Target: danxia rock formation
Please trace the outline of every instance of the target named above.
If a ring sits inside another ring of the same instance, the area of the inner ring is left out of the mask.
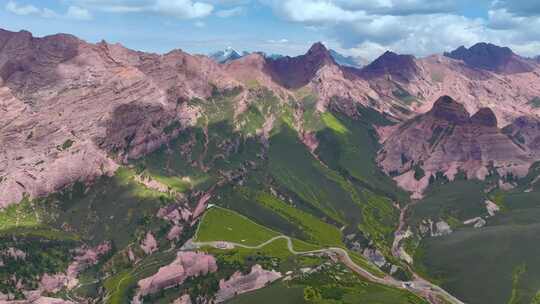
[[[516,118],[538,115],[540,90],[540,65],[535,61],[519,57],[509,49],[481,43],[467,49],[462,47],[450,53],[421,58],[387,52],[370,64],[361,69],[338,65],[324,45],[315,43],[304,56],[267,58],[257,52],[220,65],[206,56],[192,56],[178,49],[162,55],[134,51],[117,44],[100,43],[91,44],[70,35],[62,34],[38,38],[25,31],[13,32],[0,30],[0,112],[3,118],[0,124],[0,206],[21,201],[26,196],[34,198],[59,190],[77,181],[89,182],[102,175],[111,175],[122,164],[151,152],[178,135],[184,129],[195,124],[200,114],[200,108],[189,100],[211,97],[214,92],[250,87],[253,83],[268,88],[284,103],[302,104],[301,92],[306,91],[317,95],[316,110],[322,113],[331,108],[353,117],[358,106],[372,108],[397,121],[407,121],[419,113],[425,113],[429,121],[414,127],[446,127],[455,123],[469,135],[475,132],[489,132],[485,139],[503,143],[502,135],[494,130],[513,123]],[[381,164],[385,171],[403,173],[411,166],[410,162],[399,163],[391,153],[408,155],[408,160],[422,161],[429,170],[447,170],[418,155],[434,148],[411,145],[407,149],[421,149],[401,153],[391,138],[385,138],[384,159]],[[463,115],[467,123],[449,121],[437,116],[441,103],[433,104],[445,94],[460,102],[460,111],[449,115]],[[508,153],[520,159],[519,166],[529,164],[531,160],[521,160],[531,152],[524,151],[514,142],[497,156],[503,159]],[[244,91],[234,102],[235,114],[241,114],[249,105],[249,98]],[[425,141],[432,137],[433,130],[424,130],[427,138],[416,139]],[[450,159],[465,162],[461,155],[453,155]],[[307,133],[304,142],[316,145]],[[469,120],[464,112],[479,113]],[[484,165],[468,165],[478,170]],[[466,161],[485,161],[472,157]],[[434,162],[446,162],[445,156]],[[268,128],[272,119],[268,118]]]

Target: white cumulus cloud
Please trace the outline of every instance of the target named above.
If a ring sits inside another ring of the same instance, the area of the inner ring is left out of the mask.
[[[243,7],[233,7],[235,8],[221,10],[216,12],[217,17],[226,18],[237,16],[244,14],[245,10]]]
[[[112,13],[152,13],[171,16],[181,19],[191,19],[202,18],[210,15],[214,10],[214,5],[207,1],[179,0],[64,0],[74,5],[77,5],[89,9]]]
[[[388,50],[420,56],[451,50],[461,45],[469,46],[482,41],[508,46],[523,55],[530,56],[540,54],[540,9],[537,15],[532,14],[540,2],[536,0],[494,0],[486,18],[476,18],[464,16],[456,7],[456,1],[442,0],[258,0],[272,8],[276,15],[286,20],[321,29],[329,38],[338,42],[340,46],[357,54],[371,59],[380,55],[382,50]],[[525,7],[532,11],[528,15],[521,12]]]
[[[11,0],[6,3],[5,7],[6,11],[10,12],[17,15],[26,16],[32,15],[33,16],[37,16],[43,18],[59,18],[78,20],[92,20],[92,15],[87,9],[76,6],[69,6],[66,12],[62,14],[48,8],[41,8],[33,5],[27,4],[20,4],[12,0]]]
[[[284,44],[289,42],[289,40],[284,38],[282,39],[275,40],[273,39],[267,40],[268,43],[275,44]]]
[[[10,12],[19,15],[37,15],[42,13],[42,10],[32,5],[20,5],[13,1],[10,1],[6,4],[5,9]]]
[[[91,20],[92,16],[90,12],[86,9],[76,6],[69,6],[66,15],[66,17],[73,19],[84,20]]]
[[[189,19],[205,17],[211,14],[214,8],[214,6],[210,4],[202,2],[194,2],[190,0],[157,0],[153,8],[159,13],[185,19]]]

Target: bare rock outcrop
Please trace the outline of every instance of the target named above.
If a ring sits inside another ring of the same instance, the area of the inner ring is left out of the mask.
[[[2,251],[0,251],[0,256],[7,256],[17,260],[25,260],[27,255],[26,252],[14,247],[10,247]]]
[[[463,221],[464,226],[465,225],[471,225],[475,228],[480,228],[484,227],[487,223],[485,219],[481,217],[476,217],[471,219]]]
[[[449,224],[443,220],[438,220],[440,221],[435,222],[431,219],[424,219],[419,225],[419,231],[421,236],[439,237],[451,234],[453,231]]]
[[[110,242],[105,242],[95,247],[86,247],[88,246],[81,247],[76,250],[76,255],[73,261],[69,265],[65,273],[57,274],[50,276],[43,278],[41,282],[47,292],[47,286],[55,289],[60,288],[60,284],[69,289],[76,287],[79,282],[78,279],[78,275],[87,268],[98,263],[100,258],[108,253],[112,248]]]
[[[181,284],[188,278],[203,275],[217,271],[217,266],[215,258],[212,256],[207,254],[194,252],[178,252],[176,259],[170,264],[159,269],[157,273],[150,277],[143,279],[138,282],[139,291],[135,297],[135,299],[140,299],[142,296],[158,292],[163,289]]]
[[[21,280],[17,284],[17,288],[21,291],[26,300],[15,300],[12,294],[5,295],[0,292],[0,303],[22,303],[64,304],[71,304],[72,302],[46,296],[57,293],[65,289],[70,290],[78,286],[78,275],[86,268],[97,263],[102,256],[108,253],[111,249],[111,244],[107,241],[95,247],[82,246],[74,250],[75,256],[65,272],[53,274],[46,273],[42,275],[37,289],[31,290],[25,290]],[[18,280],[14,274],[11,279]]]
[[[487,212],[490,217],[496,216],[494,215],[500,211],[500,207],[496,204],[493,202],[489,200],[486,200],[485,203]]]
[[[145,237],[140,246],[143,251],[148,255],[158,250],[158,245],[157,241],[151,232],[147,232],[147,233]]]
[[[60,274],[49,275],[51,274],[44,274],[41,279],[40,284],[41,289],[46,292],[50,293],[54,293],[58,292],[63,289],[63,288],[69,284],[69,279],[66,274],[58,273]]]
[[[173,304],[192,304],[191,297],[188,295],[184,295],[174,301]]]
[[[167,238],[169,241],[178,240],[182,234],[183,230],[183,228],[182,226],[174,225],[169,231],[167,235]]]
[[[265,270],[259,265],[253,265],[250,274],[244,275],[239,272],[234,273],[228,280],[221,280],[219,284],[220,289],[216,295],[216,303],[222,303],[234,297],[234,296],[262,288],[268,284],[281,278],[282,274],[278,272]]]
[[[185,205],[179,205],[173,204],[166,207],[160,208],[157,214],[157,217],[171,222],[176,225],[182,222],[189,222],[193,217],[192,211]]]

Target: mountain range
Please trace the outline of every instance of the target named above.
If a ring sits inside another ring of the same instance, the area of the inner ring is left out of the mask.
[[[329,52],[330,54],[334,59],[336,63],[342,66],[346,66],[356,68],[361,68],[367,64],[368,62],[367,60],[361,57],[357,56],[346,56],[341,54],[334,50],[330,49]]]
[[[146,53],[103,41],[94,44],[65,33],[39,38],[26,31],[15,32],[0,30],[0,245],[0,265],[13,265],[0,270],[0,302],[29,303],[38,299],[44,303],[208,303],[230,301],[235,295],[280,290],[288,301],[349,301],[371,290],[380,303],[462,303],[503,303],[516,292],[529,301],[537,295],[539,276],[519,265],[536,265],[536,246],[520,257],[505,248],[504,269],[484,280],[467,268],[499,259],[491,244],[512,248],[509,238],[496,239],[497,234],[519,236],[521,244],[532,244],[535,236],[520,230],[535,231],[535,215],[540,147],[540,61],[519,56],[508,48],[484,43],[422,58],[387,51],[368,65],[358,58],[345,57],[317,42],[303,55],[292,57],[238,52],[231,48],[209,56],[189,54],[179,49],[163,54]],[[472,238],[479,247],[461,260],[448,252],[467,246]],[[531,279],[519,281],[519,274]]]
[[[209,54],[209,57],[219,63],[225,63],[241,58],[250,54],[249,52],[245,51],[241,52],[241,53],[235,50],[231,47],[227,47],[225,50],[212,53]],[[336,63],[342,66],[354,67],[355,68],[360,68],[366,64],[366,60],[360,57],[348,56],[343,55],[334,50],[330,49],[329,52],[334,59]],[[267,54],[260,52],[264,57],[271,59],[278,59],[286,56],[277,54]]]
[[[249,54],[249,53],[245,51],[241,53],[240,53],[231,47],[227,47],[225,50],[219,51],[209,54],[209,57],[218,62],[219,63],[225,63],[234,60],[238,59]]]

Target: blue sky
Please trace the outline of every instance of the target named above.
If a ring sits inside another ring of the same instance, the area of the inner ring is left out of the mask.
[[[49,0],[0,0],[0,28],[17,31],[25,28],[38,36],[61,32],[70,33],[91,42],[96,42],[104,39],[109,42],[119,42],[131,48],[161,53],[178,48],[194,53],[207,53],[230,46],[239,50],[260,51],[290,55],[302,54],[313,42],[322,41],[328,46],[348,55],[356,55],[371,59],[388,50],[422,56],[450,50],[461,45],[469,46],[481,40],[511,47],[518,53],[527,56],[540,55],[540,1],[536,0],[299,0]]]

